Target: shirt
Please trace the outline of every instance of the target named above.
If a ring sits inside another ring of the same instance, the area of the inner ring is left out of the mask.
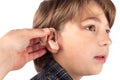
[[[46,65],[41,72],[36,75],[36,76],[31,79],[32,80],[73,80],[67,72],[56,62],[56,61],[52,60],[47,64]]]

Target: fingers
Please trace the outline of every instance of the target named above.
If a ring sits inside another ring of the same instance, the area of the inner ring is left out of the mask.
[[[41,29],[39,30],[39,29],[31,29],[30,31],[31,31],[31,33],[29,35],[31,36],[31,38],[29,42],[29,44],[26,50],[27,50],[27,54],[28,54],[27,61],[33,60],[44,55],[46,53],[46,45],[45,45],[47,40],[47,35],[49,35],[50,34],[50,30],[49,29],[42,29],[42,30]],[[34,32],[35,30],[37,31],[35,33],[32,33],[32,31]],[[42,44],[42,43],[44,43]],[[44,44],[44,45],[43,44]]]
[[[26,52],[28,56],[26,56],[26,60],[27,62],[35,59],[42,56],[46,53],[46,51],[45,47],[41,46],[38,42],[38,44],[33,44],[35,45],[29,46],[27,47]]]
[[[31,46],[35,44],[39,44],[41,39],[42,38],[34,38],[30,40],[29,46]]]
[[[30,53],[28,59],[27,57],[28,61],[33,60],[42,56],[46,53],[46,50],[44,49],[40,49],[40,50]]]
[[[42,46],[38,43],[31,46],[28,46],[27,48],[27,52],[30,54],[36,52],[40,50],[45,49],[45,46]]]

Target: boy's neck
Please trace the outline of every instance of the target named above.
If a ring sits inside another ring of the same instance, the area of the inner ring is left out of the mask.
[[[79,80],[83,77],[82,76],[78,75],[73,74],[75,73],[70,73],[68,70],[68,74],[72,77],[73,80]]]

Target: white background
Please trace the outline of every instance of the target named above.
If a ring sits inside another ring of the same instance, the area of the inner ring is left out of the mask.
[[[10,30],[14,29],[23,28],[30,28],[32,27],[32,23],[34,14],[38,7],[41,1],[42,0],[0,0],[0,37],[1,37]],[[113,43],[110,48],[110,54],[106,63],[101,73],[98,75],[84,77],[80,80],[120,80],[120,48],[120,16],[120,9],[119,4],[120,6],[120,0],[112,0],[114,3],[117,9],[117,13],[116,17],[115,22],[111,31],[111,33],[110,35],[112,39]],[[5,80],[28,80],[36,74],[36,72],[34,68],[34,66],[32,62],[28,62],[23,68],[19,70],[10,72],[4,79]]]

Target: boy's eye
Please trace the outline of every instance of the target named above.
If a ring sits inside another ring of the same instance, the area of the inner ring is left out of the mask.
[[[95,26],[93,25],[89,25],[89,27],[88,25],[86,29],[90,31],[95,31]]]
[[[110,33],[110,29],[107,29],[106,32],[107,33],[109,34]]]

